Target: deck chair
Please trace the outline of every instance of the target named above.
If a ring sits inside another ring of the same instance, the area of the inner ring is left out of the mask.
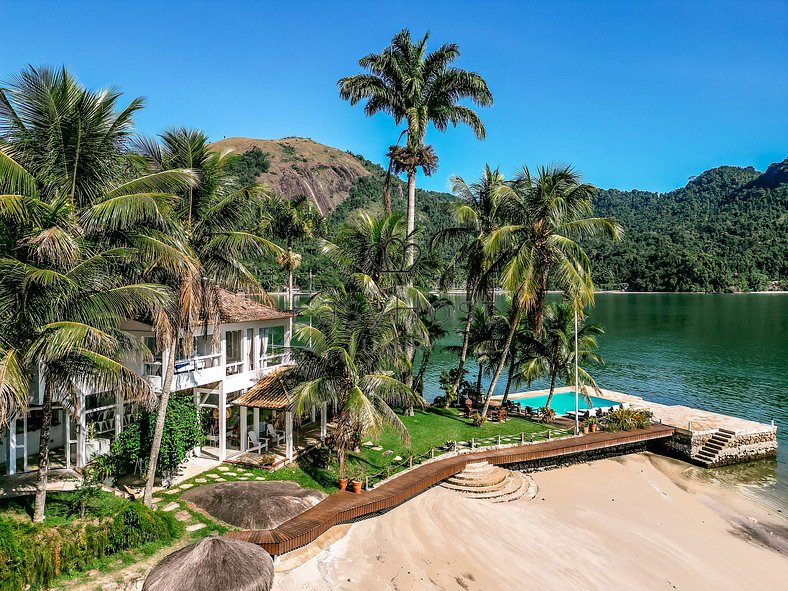
[[[284,440],[285,436],[284,432],[279,432],[275,430],[272,423],[267,423],[267,433],[271,439],[275,446],[279,444]]]
[[[263,450],[268,451],[268,440],[266,439],[260,440],[257,433],[254,431],[249,431],[248,433],[247,452],[252,452],[257,451],[259,455]]]

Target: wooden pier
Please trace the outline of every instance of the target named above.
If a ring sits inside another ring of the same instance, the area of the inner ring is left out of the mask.
[[[369,491],[364,491],[360,494],[344,491],[335,492],[319,503],[274,529],[237,531],[228,532],[225,536],[258,544],[273,556],[281,555],[308,544],[336,525],[392,508],[465,469],[467,463],[483,460],[495,465],[513,464],[560,457],[668,438],[674,435],[675,428],[660,424],[655,424],[647,428],[628,432],[604,432],[537,443],[465,453],[425,463],[386,481]]]

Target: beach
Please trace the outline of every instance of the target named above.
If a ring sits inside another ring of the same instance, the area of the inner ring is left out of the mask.
[[[773,589],[788,581],[788,524],[784,507],[761,505],[727,485],[699,477],[698,469],[682,462],[650,454],[638,454],[534,473],[539,489],[535,499],[496,504],[435,487],[383,515],[333,529],[311,545],[281,558],[273,588],[277,591],[318,591],[338,589],[413,590],[471,590],[568,589]]]

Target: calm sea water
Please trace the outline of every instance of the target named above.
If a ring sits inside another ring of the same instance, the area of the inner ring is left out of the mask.
[[[601,387],[636,395],[664,404],[681,404],[768,423],[773,420],[778,426],[779,451],[777,461],[768,460],[710,471],[714,478],[757,491],[758,496],[770,498],[784,505],[788,496],[788,294],[599,294],[589,316],[591,321],[602,324],[606,333],[599,338],[600,352],[607,364],[590,370]],[[440,349],[447,345],[462,342],[457,334],[464,309],[462,296],[452,296],[456,308],[445,315],[444,324],[450,334],[438,344],[425,378],[425,399],[430,400],[441,393],[438,380],[441,370],[456,365],[456,356]],[[505,375],[496,388],[496,393],[504,393]],[[475,368],[472,364],[469,379],[475,379]],[[534,383],[533,389],[548,386],[544,383]],[[486,375],[482,383],[490,384]]]

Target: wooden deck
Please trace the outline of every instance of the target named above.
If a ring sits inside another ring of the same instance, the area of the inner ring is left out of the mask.
[[[484,460],[496,465],[510,464],[551,458],[666,438],[674,435],[674,428],[659,424],[655,424],[646,429],[629,432],[604,432],[531,444],[468,453],[426,463],[383,483],[374,489],[357,494],[344,491],[333,493],[321,502],[272,530],[253,530],[228,532],[225,536],[258,544],[270,554],[276,556],[292,551],[309,543],[335,525],[395,507],[443,480],[464,470],[467,463]]]

